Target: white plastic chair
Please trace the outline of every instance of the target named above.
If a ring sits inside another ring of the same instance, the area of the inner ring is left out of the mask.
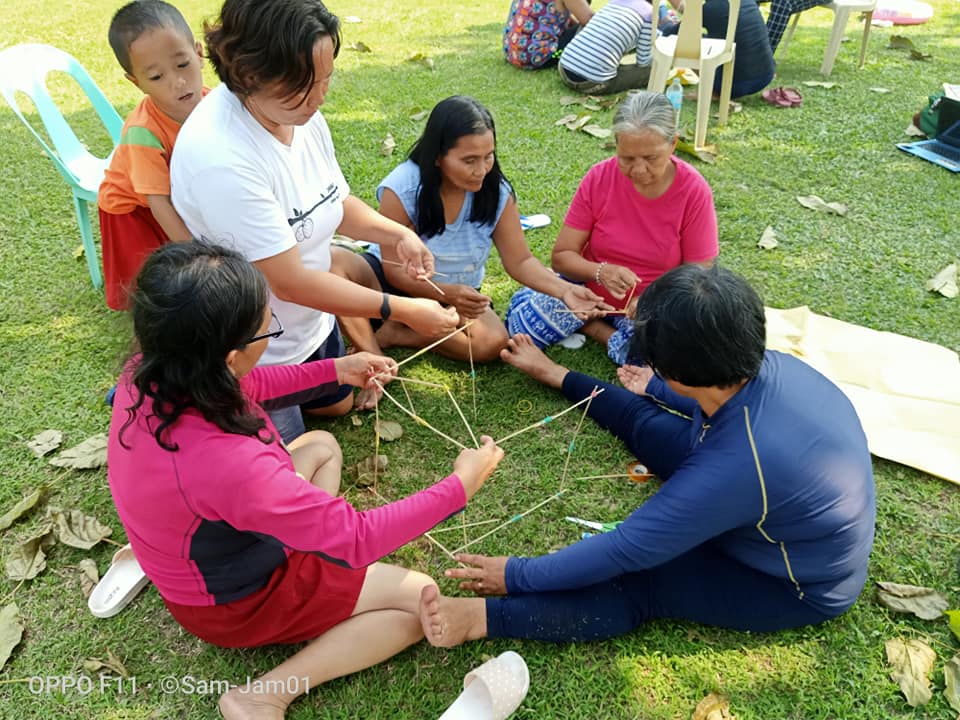
[[[820,71],[822,75],[827,76],[831,74],[851,13],[858,12],[865,14],[864,29],[860,51],[859,68],[863,67],[865,63],[865,57],[871,25],[872,17],[877,4],[876,0],[835,0],[819,7],[828,8],[834,12],[834,20],[831,32]],[[793,18],[778,48],[779,54],[784,55],[802,13],[795,13]]]
[[[741,0],[729,0],[729,16],[725,39],[702,38],[702,10],[703,0],[686,0],[677,35],[658,37],[653,44],[651,73],[648,83],[648,91],[663,92],[671,69],[676,67],[693,69],[698,72],[700,80],[698,88],[697,113],[694,144],[698,149],[706,144],[706,134],[713,92],[715,75],[718,68],[726,65],[720,92],[719,124],[725,124],[728,117],[736,46],[734,41]],[[661,0],[653,0],[652,17],[657,19]]]
[[[50,94],[46,84],[48,75],[55,71],[66,73],[76,81],[85,93],[115,145],[119,142],[123,120],[79,62],[67,53],[52,46],[40,44],[20,44],[0,51],[0,93],[35,138],[71,188],[75,213],[80,230],[91,281],[96,288],[102,287],[102,277],[94,243],[87,202],[97,202],[97,193],[110,157],[100,158],[90,153],[77,136]],[[50,145],[25,116],[18,102],[17,93],[22,93],[30,98],[50,140]]]

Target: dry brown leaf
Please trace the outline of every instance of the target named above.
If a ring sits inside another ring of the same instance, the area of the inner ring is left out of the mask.
[[[380,154],[384,156],[388,156],[392,155],[396,147],[396,143],[391,133],[388,133],[381,143],[380,148]]]
[[[76,446],[63,451],[56,457],[49,460],[49,464],[60,467],[79,469],[87,469],[98,468],[106,464],[107,448],[107,435],[99,434],[88,438]]]
[[[7,529],[17,520],[24,515],[36,505],[43,493],[42,487],[19,501],[9,510],[0,517],[0,531]]]
[[[429,110],[420,110],[413,112],[409,115],[409,119],[419,122],[427,118],[429,114]]]
[[[5,565],[5,571],[8,578],[16,581],[32,579],[46,568],[46,550],[50,549],[55,543],[53,532],[49,526],[45,526],[40,534],[31,537],[14,548],[8,555]]]
[[[123,677],[129,677],[130,674],[121,661],[107,648],[108,658],[105,660],[98,658],[89,658],[85,659],[82,665],[83,669],[89,673],[109,674],[100,671],[107,670],[111,674],[117,675]]]
[[[362,426],[363,422],[357,413],[353,413],[350,417],[352,425],[356,427]]]
[[[569,126],[569,124],[575,122],[578,116],[575,114],[569,114],[562,117],[554,123],[557,126]]]
[[[818,196],[814,195],[808,196],[796,196],[797,201],[803,206],[817,211],[831,213],[842,216],[846,215],[848,208],[841,203],[835,202],[827,202]]]
[[[956,655],[944,664],[944,670],[945,687],[944,694],[950,707],[960,713],[960,655]]]
[[[16,646],[21,641],[24,628],[18,607],[14,602],[0,609],[0,669],[4,666]]]
[[[111,534],[113,529],[101,523],[96,517],[86,515],[78,509],[72,509],[66,512],[56,508],[48,508],[48,516],[55,522],[54,531],[58,540],[68,546],[83,549],[89,549]]]
[[[776,248],[778,246],[777,233],[771,226],[767,226],[757,244],[758,248],[768,250]]]
[[[716,145],[708,145],[701,148],[696,148],[693,142],[686,140],[679,140],[677,146],[677,150],[683,152],[709,164],[715,164],[716,160]]]
[[[838,85],[838,83],[830,81],[809,80],[807,81],[803,81],[803,84],[810,87],[821,87],[826,89],[830,89]]]
[[[360,53],[372,53],[372,49],[363,42],[358,41],[350,44],[348,47],[350,49]]]
[[[361,23],[362,19],[357,16],[343,16],[343,22],[352,24],[357,23]]]
[[[604,139],[612,136],[612,130],[591,124],[581,127],[582,131],[594,137]]]
[[[891,90],[887,88],[883,87],[870,87],[869,90],[876,93],[881,94],[887,94],[891,92]]]
[[[926,134],[911,122],[904,131],[904,134],[915,137],[926,137]]]
[[[357,479],[356,484],[363,487],[372,485],[376,476],[386,471],[388,464],[388,459],[386,455],[377,455],[375,459],[373,456],[366,458],[356,465]]]
[[[947,599],[942,595],[931,588],[881,581],[876,583],[878,587],[877,596],[880,604],[896,612],[910,613],[922,619],[930,620],[939,619],[949,606]]]
[[[42,457],[61,446],[63,435],[61,431],[53,429],[48,429],[39,433],[26,443],[28,448],[38,457]]]
[[[375,426],[375,430],[382,440],[389,442],[396,440],[403,435],[403,428],[399,423],[387,420],[379,420]]]
[[[936,659],[936,653],[924,641],[913,639],[905,642],[901,639],[886,640],[885,646],[888,664],[893,668],[890,674],[891,679],[898,683],[909,705],[915,707],[928,703],[932,697],[929,676]]]
[[[938,293],[948,298],[956,298],[958,295],[958,267],[960,264],[955,262],[947,266],[934,277],[928,280],[925,287],[929,291]]]
[[[79,580],[82,593],[84,597],[89,597],[93,589],[99,581],[99,572],[95,562],[89,558],[83,558],[76,567],[79,572]]]
[[[415,53],[407,58],[407,62],[417,63],[431,70],[433,70],[435,66],[433,59],[423,53]]]
[[[729,708],[729,701],[726,696],[711,692],[699,702],[692,715],[691,720],[735,720],[736,716],[732,714]]]

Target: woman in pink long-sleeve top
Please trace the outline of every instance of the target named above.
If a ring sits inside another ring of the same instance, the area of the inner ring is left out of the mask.
[[[248,686],[236,688],[220,697],[223,717],[282,717],[288,704],[311,687],[380,662],[423,637],[416,612],[420,589],[434,582],[426,575],[377,561],[461,509],[494,470],[503,453],[486,437],[480,450],[463,450],[454,463],[453,474],[408,498],[368,511],[359,511],[337,496],[342,458],[334,436],[322,431],[307,433],[285,448],[261,404],[264,400],[299,402],[303,392],[334,382],[365,386],[373,375],[395,376],[397,364],[389,358],[363,353],[293,366],[255,366],[269,339],[282,333],[267,303],[267,284],[261,273],[234,251],[198,242],[165,246],[148,259],[137,281],[131,307],[139,349],[124,371],[115,397],[108,452],[109,480],[113,498],[135,555],[175,619],[191,633],[212,644],[233,648],[310,641],[302,650]]]

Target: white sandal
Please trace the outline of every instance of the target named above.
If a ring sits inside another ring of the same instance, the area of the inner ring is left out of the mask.
[[[111,566],[93,590],[88,600],[88,606],[92,614],[99,618],[108,618],[114,616],[130,603],[135,596],[150,582],[138,562],[129,543],[114,554]]]
[[[464,677],[464,690],[451,706],[445,711],[439,720],[506,720],[521,704],[529,689],[529,673],[526,663],[520,655],[512,651],[507,651],[475,668]]]

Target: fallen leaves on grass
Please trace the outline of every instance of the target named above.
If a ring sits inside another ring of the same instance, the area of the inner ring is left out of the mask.
[[[16,646],[21,641],[24,628],[18,606],[13,602],[0,609],[0,669],[4,666]]]
[[[396,147],[396,143],[391,133],[387,133],[380,146],[380,154],[384,156],[388,156],[392,155]]]
[[[778,246],[777,233],[771,226],[768,226],[763,232],[757,244],[758,248],[766,250],[774,249]]]
[[[4,530],[8,528],[21,517],[34,507],[40,499],[43,493],[43,489],[40,489],[23,498],[18,502],[9,510],[0,517],[0,530]]]
[[[28,580],[32,579],[46,568],[46,551],[56,544],[51,526],[45,526],[40,533],[19,544],[10,551],[5,563],[5,571],[8,578],[15,581]]]
[[[956,298],[958,295],[958,266],[960,263],[954,262],[947,266],[931,279],[927,281],[925,288],[929,291],[936,292],[948,298]]]
[[[838,83],[830,81],[809,80],[807,81],[803,81],[802,85],[803,84],[810,87],[819,87],[827,89],[830,89],[838,86]]]
[[[692,715],[691,720],[735,720],[736,716],[731,713],[729,706],[729,701],[726,696],[711,692],[698,703]]]
[[[409,115],[409,119],[418,122],[423,120],[428,117],[430,111],[426,110],[416,110]]]
[[[948,703],[953,710],[960,712],[960,655],[956,655],[944,664],[944,673],[945,687],[944,694]]]
[[[48,429],[39,433],[26,443],[28,448],[33,452],[36,457],[42,457],[50,452],[59,448],[62,442],[63,434],[60,430]]]
[[[434,60],[425,54],[421,52],[410,56],[405,60],[408,62],[419,64],[432,71],[435,66]]]
[[[50,464],[59,467],[78,469],[86,469],[99,468],[106,464],[107,450],[107,436],[103,434],[98,434],[87,439],[72,448],[65,450],[55,457],[49,460]]]
[[[586,125],[581,128],[583,132],[597,138],[605,139],[613,135],[612,130],[592,124]]]
[[[576,131],[586,126],[593,117],[589,114],[569,114],[564,116],[555,122],[555,126],[563,126],[570,130]]]
[[[356,465],[357,478],[356,483],[358,486],[365,487],[373,485],[376,477],[380,473],[385,472],[388,466],[388,459],[386,455],[378,455],[366,458]]]
[[[886,640],[885,646],[888,664],[893,668],[890,676],[900,687],[909,705],[913,707],[927,704],[933,698],[928,675],[932,670],[936,655],[935,651],[923,641],[915,639],[905,641],[901,639]]]
[[[843,204],[838,202],[827,202],[815,194],[807,196],[796,196],[797,201],[803,206],[816,211],[835,214],[844,217],[849,209]]]
[[[85,558],[80,561],[76,567],[79,573],[79,580],[82,593],[85,598],[89,596],[96,585],[99,581],[99,572],[96,564],[91,558]]]
[[[891,92],[891,90],[887,88],[883,87],[869,87],[869,91],[880,94],[886,94]]]
[[[949,618],[949,627],[958,640],[960,640],[960,610],[947,610],[943,612]]]
[[[98,658],[89,658],[85,659],[82,666],[85,671],[89,673],[112,674],[124,677],[129,677],[130,673],[121,662],[108,647],[107,652],[108,658],[105,660]],[[102,673],[105,669],[109,673]]]
[[[926,137],[926,134],[922,130],[912,123],[904,130],[904,134],[915,137]]]
[[[355,51],[359,53],[371,53],[373,52],[371,48],[363,42],[357,41],[358,42],[351,43],[348,47],[348,49]]]
[[[696,148],[693,142],[685,139],[678,140],[677,149],[678,150],[709,164],[716,164],[716,146],[711,144],[700,148]]]
[[[95,516],[85,515],[81,510],[73,509],[66,512],[55,508],[49,508],[48,515],[54,523],[54,531],[58,540],[68,546],[86,550],[91,548],[112,533],[112,528],[101,523]]]
[[[381,420],[376,423],[375,428],[376,432],[382,440],[389,442],[393,441],[399,438],[403,435],[403,429],[401,425],[395,421]]]
[[[356,427],[359,427],[363,425],[363,421],[357,413],[354,413],[350,415],[351,424]]]

